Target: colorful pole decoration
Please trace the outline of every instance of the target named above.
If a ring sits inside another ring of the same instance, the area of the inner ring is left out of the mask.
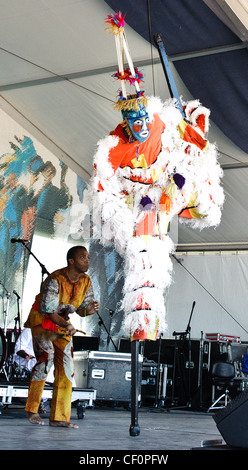
[[[214,145],[209,143],[206,137],[209,125],[209,111],[197,100],[184,103],[179,99],[182,108],[178,108],[178,99],[170,99],[164,103],[157,97],[147,98],[140,87],[144,77],[133,65],[124,29],[124,16],[119,12],[114,15],[109,15],[106,20],[107,29],[114,34],[117,54],[118,70],[113,76],[120,81],[121,87],[115,109],[121,111],[122,121],[108,136],[98,142],[97,150],[94,157],[94,174],[92,180],[92,189],[94,224],[94,236],[99,238],[101,243],[106,246],[112,245],[123,258],[125,279],[123,291],[122,308],[124,312],[123,327],[132,342],[144,340],[155,340],[167,330],[165,303],[165,293],[171,282],[172,265],[171,256],[174,250],[174,245],[168,231],[170,221],[176,216],[181,223],[186,223],[197,229],[218,225],[221,218],[221,211],[224,200],[223,190],[220,183],[222,172],[217,160],[217,151]],[[132,94],[128,88],[133,86],[136,91]],[[125,67],[125,57],[129,67]]]

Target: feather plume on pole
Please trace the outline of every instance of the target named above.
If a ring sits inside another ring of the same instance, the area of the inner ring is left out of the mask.
[[[115,35],[115,41],[119,74],[119,78],[121,82],[122,94],[122,99],[127,100],[128,96],[126,88],[126,83],[128,82],[134,85],[137,93],[141,92],[139,85],[140,77],[142,76],[134,66],[128,44],[126,35],[124,30],[125,20],[125,14],[124,17],[120,11],[115,14],[107,16],[105,23],[109,26],[105,29]],[[125,72],[124,61],[125,55],[129,66],[129,73]]]

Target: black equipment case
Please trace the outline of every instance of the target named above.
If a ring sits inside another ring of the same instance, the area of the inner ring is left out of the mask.
[[[89,352],[88,373],[88,382],[87,386],[96,390],[96,400],[126,402],[131,402],[131,354],[127,353],[111,352],[92,351]],[[139,354],[138,380],[139,394],[141,396],[141,388],[142,368],[143,356]]]

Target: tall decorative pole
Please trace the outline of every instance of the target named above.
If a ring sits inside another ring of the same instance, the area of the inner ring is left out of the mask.
[[[171,98],[172,98],[176,99],[177,107],[180,111],[183,118],[185,118],[185,114],[178,92],[170,66],[168,59],[163,42],[161,33],[154,36],[154,39],[156,43],[160,57],[165,76],[169,90]]]

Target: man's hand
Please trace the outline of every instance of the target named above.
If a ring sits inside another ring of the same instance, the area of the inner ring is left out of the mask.
[[[35,356],[27,354],[26,353],[25,360],[28,361],[31,359],[35,359]]]
[[[67,335],[73,336],[77,331],[71,323],[66,323],[66,320],[57,313],[50,313],[49,316],[51,320],[52,321],[57,325],[65,329]]]
[[[27,361],[31,359],[35,359],[35,356],[32,355],[27,353],[25,350],[18,350],[16,354],[21,357],[25,359]]]
[[[87,305],[86,310],[86,316],[89,315],[91,315],[99,311],[99,309],[100,305],[98,301],[94,300],[93,300]]]
[[[66,333],[71,336],[75,335],[75,334],[77,331],[72,324],[69,323],[65,328]]]

